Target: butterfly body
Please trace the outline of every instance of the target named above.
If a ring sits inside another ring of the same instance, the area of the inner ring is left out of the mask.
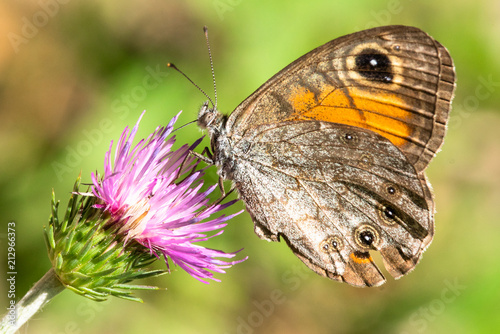
[[[200,127],[208,129],[213,153],[212,161],[218,168],[220,177],[233,181],[252,218],[257,236],[270,241],[285,240],[295,254],[310,268],[321,275],[357,286],[378,286],[386,280],[370,256],[370,251],[379,251],[390,274],[398,278],[413,269],[432,240],[434,232],[434,203],[424,170],[442,143],[454,88],[454,67],[448,52],[439,43],[417,28],[398,26],[389,26],[367,30],[336,39],[306,54],[276,74],[227,116],[205,104],[200,111],[198,121]]]

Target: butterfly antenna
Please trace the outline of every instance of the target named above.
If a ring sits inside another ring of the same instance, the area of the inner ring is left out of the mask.
[[[208,32],[208,28],[207,26],[203,26],[205,27],[203,28],[206,40],[209,57],[211,70],[212,74],[213,83],[214,87],[214,94],[215,104],[212,103],[214,108],[216,109],[217,107],[217,93],[215,76],[213,63],[210,45],[209,43]]]
[[[215,105],[210,97],[206,92],[202,89],[192,80],[183,72],[179,69],[172,63],[167,63],[167,67],[169,67],[175,70],[181,74],[192,84],[209,100],[211,104],[215,107]]]
[[[172,130],[172,133],[181,129],[193,123],[196,123],[197,121],[198,120],[195,120],[191,121],[177,128]]]

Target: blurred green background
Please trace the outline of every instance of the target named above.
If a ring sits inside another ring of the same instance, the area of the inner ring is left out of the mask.
[[[164,291],[139,293],[145,304],[112,299],[104,303],[93,303],[69,291],[62,292],[20,332],[25,333],[369,333],[492,333],[498,331],[499,280],[500,184],[500,2],[492,0],[468,1],[403,0],[375,1],[318,1],[182,0],[72,1],[66,0],[0,1],[0,222],[0,240],[2,276],[6,267],[6,226],[8,221],[16,221],[17,297],[21,297],[50,267],[41,231],[49,215],[51,188],[64,206],[79,171],[87,183],[93,170],[102,171],[104,153],[111,139],[117,139],[125,126],[134,124],[143,109],[148,109],[138,132],[142,137],[183,109],[178,125],[194,120],[205,98],[176,72],[167,70],[165,64],[172,61],[212,96],[213,88],[202,26],[208,25],[216,75],[220,109],[226,114],[282,67],[313,48],[339,36],[378,25],[399,24],[419,26],[447,47],[454,59],[459,82],[443,151],[435,158],[427,173],[434,189],[437,210],[435,239],[414,272],[398,281],[391,279],[380,288],[358,289],[322,278],[310,271],[283,244],[263,242],[255,234],[247,212],[232,220],[223,235],[205,244],[229,252],[242,248],[248,260],[217,276],[223,282],[204,285],[177,268],[169,275],[147,282],[168,288]],[[202,134],[193,124],[177,133],[178,143],[191,142]],[[1,310],[7,305],[5,277],[0,280]],[[212,167],[206,180],[212,184],[218,179]]]

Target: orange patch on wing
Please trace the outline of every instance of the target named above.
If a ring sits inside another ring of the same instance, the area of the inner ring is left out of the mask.
[[[399,97],[389,93],[379,93],[375,95],[364,89],[353,87],[346,88],[346,90],[336,89],[330,86],[325,86],[320,97],[316,97],[314,93],[302,87],[292,93],[290,100],[294,109],[294,119],[312,119],[355,126],[376,132],[388,139],[396,146],[402,146],[408,142],[407,138],[412,135],[412,126],[408,123],[412,116],[411,112],[401,108],[406,103]]]
[[[314,93],[304,87],[300,87],[295,90],[291,95],[290,103],[291,102],[295,112],[300,114],[306,112],[312,108],[317,105]]]
[[[357,256],[353,253],[351,253],[350,256],[352,260],[356,263],[360,264],[364,264],[373,262],[373,260],[371,256],[365,257],[359,257]]]

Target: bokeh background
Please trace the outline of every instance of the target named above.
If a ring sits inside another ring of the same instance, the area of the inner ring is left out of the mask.
[[[103,157],[111,139],[117,139],[125,126],[134,124],[143,109],[147,109],[138,134],[145,135],[183,109],[178,125],[194,120],[205,97],[176,72],[167,70],[166,63],[172,61],[212,96],[212,81],[202,26],[208,25],[216,75],[220,109],[227,113],[281,68],[308,51],[336,37],[372,26],[396,24],[417,25],[445,45],[455,60],[458,85],[444,148],[428,169],[437,207],[435,239],[414,272],[398,281],[391,279],[380,288],[359,289],[325,279],[311,272],[283,244],[261,241],[255,234],[247,212],[233,219],[223,235],[205,244],[229,252],[242,248],[248,260],[229,269],[220,283],[202,284],[175,267],[171,274],[146,282],[168,288],[164,291],[139,293],[144,305],[114,298],[104,303],[94,303],[65,290],[23,328],[20,333],[452,333],[491,333],[498,332],[500,224],[500,2],[494,0],[462,1],[406,0],[356,1],[144,0],[53,0],[29,1],[1,0],[0,7],[0,222],[1,309],[7,306],[5,273],[6,263],[6,224],[10,221],[17,223],[16,256],[17,273],[16,292],[19,299],[49,268],[42,232],[49,214],[52,187],[64,206],[79,171],[87,183],[93,170],[102,171]],[[178,143],[191,142],[202,134],[193,124],[177,133]],[[217,182],[215,169],[210,169],[207,182]],[[233,211],[243,208],[241,202]]]

